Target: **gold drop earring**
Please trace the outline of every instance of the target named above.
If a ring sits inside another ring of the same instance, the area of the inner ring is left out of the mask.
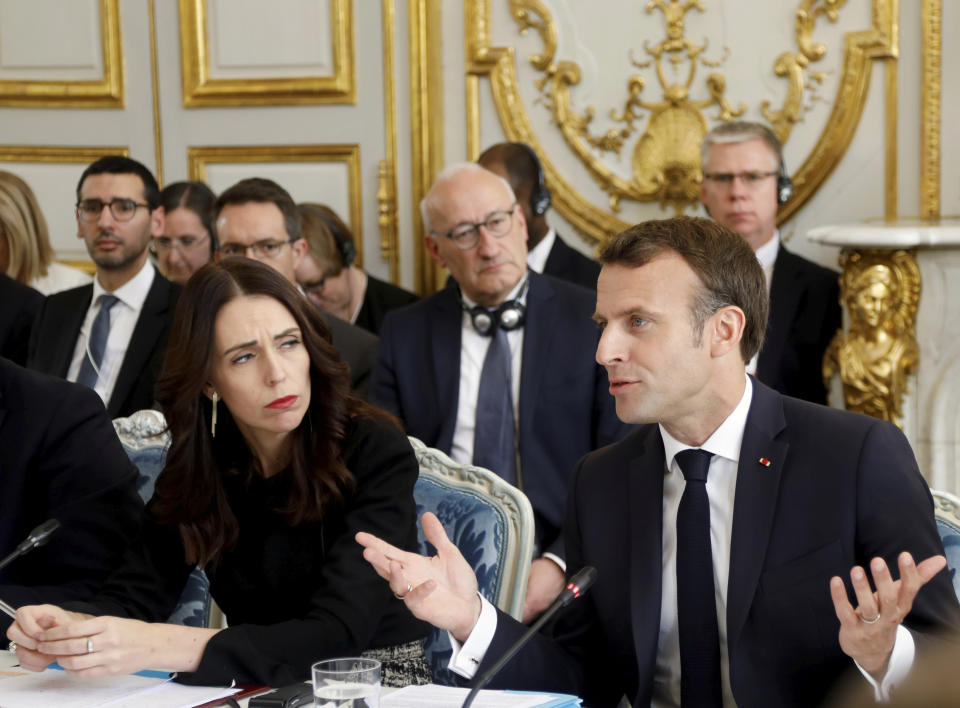
[[[211,426],[211,436],[215,439],[215,432],[217,420],[217,405],[219,397],[217,392],[215,390],[212,395],[212,403]]]

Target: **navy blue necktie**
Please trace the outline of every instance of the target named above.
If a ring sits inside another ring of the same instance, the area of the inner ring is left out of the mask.
[[[99,297],[100,309],[94,319],[77,379],[77,383],[79,383],[94,389],[98,381],[100,369],[110,329],[110,310],[120,300],[112,295],[104,294]]]
[[[686,481],[676,520],[677,540],[676,552],[678,617],[681,666],[681,704],[684,708],[723,707],[719,637],[710,532],[710,509],[706,486],[706,481],[712,454],[702,449],[688,449],[677,453],[676,459]]]
[[[511,355],[506,332],[498,327],[493,335],[484,360],[481,374],[476,411],[473,464],[489,469],[511,484],[516,484],[516,457],[514,441],[514,421],[512,399]]]

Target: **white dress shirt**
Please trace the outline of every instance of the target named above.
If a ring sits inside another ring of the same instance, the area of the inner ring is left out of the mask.
[[[450,457],[461,464],[472,464],[477,402],[483,363],[492,338],[478,333],[473,327],[469,313],[463,310],[460,357],[460,375],[457,413]],[[524,326],[506,333],[511,355],[511,392],[515,426],[518,419],[518,409]],[[523,278],[505,299],[516,299],[527,278]],[[463,302],[469,310],[477,304],[462,294]],[[525,305],[526,295],[525,289],[523,296],[517,299]]]
[[[530,269],[538,273],[543,273],[545,265],[556,238],[556,233],[554,229],[550,228],[545,236],[532,248],[528,251],[527,264]]]
[[[706,486],[710,509],[710,530],[721,659],[722,693],[725,708],[735,708],[729,677],[729,657],[726,639],[726,616],[729,564],[737,473],[740,450],[753,392],[753,381],[747,376],[744,393],[735,408],[701,447],[714,455],[710,464]],[[666,463],[663,494],[662,585],[660,630],[651,705],[656,708],[679,707],[681,698],[679,639],[677,617],[676,575],[676,517],[685,482],[675,458],[677,453],[690,447],[676,440],[660,425]],[[453,652],[447,668],[467,678],[472,678],[495,634],[497,618],[494,607],[481,596],[483,606],[477,625],[462,646],[450,635]],[[888,701],[890,688],[902,681],[912,666],[915,651],[914,642],[909,630],[900,625],[886,675],[880,685],[858,665],[861,672],[873,687],[877,701]],[[829,593],[829,586],[824,586],[823,593]]]
[[[109,403],[135,327],[145,300],[154,281],[155,269],[148,259],[139,272],[130,281],[109,294],[102,286],[98,278],[93,279],[93,296],[81,328],[67,375],[67,380],[76,382],[89,339],[93,322],[100,309],[100,295],[111,294],[119,299],[110,311],[110,329],[94,390],[99,394],[105,405]]]
[[[771,284],[775,262],[780,248],[780,238],[779,231],[775,230],[773,237],[754,252],[764,272],[766,286],[768,297],[770,292]],[[756,373],[759,351],[751,358],[746,367],[747,373],[752,374]]]

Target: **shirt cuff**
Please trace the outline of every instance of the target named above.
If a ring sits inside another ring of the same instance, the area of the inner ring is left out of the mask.
[[[891,654],[887,670],[880,684],[855,661],[857,667],[873,688],[875,700],[881,703],[889,702],[892,690],[904,680],[912,667],[915,656],[915,644],[913,636],[908,629],[901,624],[897,629],[894,647]]]
[[[566,565],[565,561],[555,554],[548,552],[544,552],[542,557],[550,560],[557,564],[563,572],[566,576]]]
[[[452,654],[447,667],[455,673],[466,679],[473,679],[493,639],[497,626],[497,611],[491,603],[478,593],[482,604],[481,612],[473,630],[462,645],[448,632],[448,635],[452,649]]]

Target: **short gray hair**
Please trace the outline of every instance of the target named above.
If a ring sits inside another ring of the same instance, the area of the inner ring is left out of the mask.
[[[440,208],[440,202],[435,195],[437,186],[463,173],[485,173],[496,177],[505,187],[508,191],[512,201],[516,201],[515,192],[508,181],[495,173],[473,162],[462,162],[452,164],[444,168],[436,177],[432,185],[420,203],[420,212],[424,229],[432,235],[433,231],[428,212]]]
[[[774,154],[777,162],[776,169],[780,170],[783,163],[783,151],[781,142],[770,128],[760,123],[745,121],[732,121],[722,123],[714,127],[705,135],[701,145],[701,169],[705,168],[711,147],[716,144],[734,144],[756,139],[762,140]]]

